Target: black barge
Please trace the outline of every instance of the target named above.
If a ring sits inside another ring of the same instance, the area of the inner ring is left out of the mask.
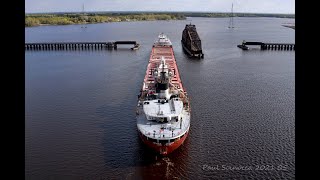
[[[203,54],[201,45],[201,41],[198,34],[196,30],[196,26],[190,23],[185,26],[185,28],[182,33],[182,40],[181,40],[184,51],[186,53],[190,56],[193,57],[204,58],[204,54]]]

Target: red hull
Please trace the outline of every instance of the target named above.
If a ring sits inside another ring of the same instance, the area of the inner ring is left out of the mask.
[[[188,135],[189,131],[183,136],[183,137],[178,140],[175,141],[171,144],[167,146],[168,145],[160,145],[154,144],[154,143],[150,141],[144,136],[139,132],[139,135],[143,142],[150,148],[154,150],[158,153],[162,155],[167,155],[171,153],[183,144],[184,141]]]

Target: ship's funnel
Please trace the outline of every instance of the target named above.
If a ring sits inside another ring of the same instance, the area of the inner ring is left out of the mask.
[[[161,63],[158,68],[159,73],[160,71],[160,76],[157,80],[156,87],[156,92],[159,93],[159,97],[162,98],[169,98],[169,83],[168,72],[168,68],[165,62],[165,58],[163,57],[161,57]]]

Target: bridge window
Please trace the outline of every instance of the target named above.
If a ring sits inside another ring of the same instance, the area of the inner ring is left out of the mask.
[[[169,140],[159,140],[159,144],[160,143],[163,145],[169,142]]]
[[[156,142],[157,144],[157,139],[154,139],[149,137],[148,140],[152,142]]]
[[[169,143],[171,142],[174,142],[177,138],[173,139],[171,139],[170,138]]]

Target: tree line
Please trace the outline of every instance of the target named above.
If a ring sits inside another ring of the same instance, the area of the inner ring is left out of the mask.
[[[42,25],[42,24],[55,25],[81,24],[90,23],[120,22],[125,21],[142,21],[165,20],[183,20],[187,17],[228,17],[232,16],[237,17],[267,17],[290,18],[295,18],[295,14],[266,14],[244,13],[233,13],[235,14],[227,13],[217,13],[183,12],[178,12],[176,13],[88,13],[84,14],[78,13],[71,13],[49,14],[29,14],[25,16],[25,25],[26,27]]]
[[[138,14],[116,15],[110,15],[88,14],[72,14],[54,15],[50,15],[46,14],[44,15],[26,15],[25,20],[25,26],[28,27],[33,26],[37,26],[42,24],[57,25],[79,24],[94,23],[114,22],[131,21],[142,21],[163,20],[180,20],[185,19],[185,16],[184,16],[177,14]]]

